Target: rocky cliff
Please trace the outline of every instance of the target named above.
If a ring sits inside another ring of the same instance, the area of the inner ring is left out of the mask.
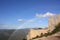
[[[57,15],[56,15],[50,18],[48,24],[49,30],[52,31],[59,22],[60,24],[60,14],[59,14]]]
[[[47,33],[48,29],[51,33],[55,28],[55,27],[59,22],[60,24],[60,14],[56,15],[52,17],[49,18],[48,26],[47,29],[43,28],[45,29],[35,30],[34,29],[30,30],[30,31],[27,36],[27,40],[32,39],[32,38],[37,36],[38,34],[38,37],[41,33],[45,34],[43,33]],[[54,36],[50,36],[48,37],[43,37],[42,40],[46,40],[44,39],[49,40],[51,38],[53,39],[51,40],[55,40],[54,38],[57,38],[55,39],[57,40],[57,39],[59,39]],[[56,36],[60,35],[60,32],[59,34],[57,33],[55,34]],[[39,37],[38,40],[40,39]],[[37,40],[36,38],[35,40]],[[60,37],[60,36],[59,36],[59,37]]]

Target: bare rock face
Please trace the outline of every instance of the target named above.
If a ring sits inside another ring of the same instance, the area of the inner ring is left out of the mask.
[[[37,29],[39,30],[30,29],[30,31],[27,36],[27,40],[31,39],[37,36],[40,36],[42,32],[44,34],[45,32],[46,34],[48,30],[46,29]]]
[[[60,14],[56,15],[55,16],[50,18],[48,24],[50,31],[52,31],[59,22],[60,24]]]

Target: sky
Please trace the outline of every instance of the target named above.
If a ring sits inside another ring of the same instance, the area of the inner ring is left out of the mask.
[[[48,26],[48,20],[49,18],[47,17],[50,17],[60,13],[60,0],[0,0],[0,29],[15,29],[19,28],[17,29],[26,28],[41,28],[39,27],[43,28]]]

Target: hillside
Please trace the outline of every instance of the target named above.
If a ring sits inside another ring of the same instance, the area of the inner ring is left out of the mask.
[[[8,40],[10,36],[15,30],[13,29],[9,30],[7,29],[0,29],[0,40]]]

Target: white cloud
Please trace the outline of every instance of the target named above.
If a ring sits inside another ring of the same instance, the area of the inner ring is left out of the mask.
[[[26,21],[30,23],[34,22],[34,20],[32,19],[29,20]]]
[[[24,20],[22,19],[18,19],[19,22],[22,22]]]
[[[43,17],[51,17],[56,15],[56,14],[49,12],[48,12],[44,14],[38,14],[37,12],[36,17],[40,18]]]
[[[29,19],[26,20],[22,19],[18,19],[19,23],[20,22],[28,23],[26,22],[30,23],[34,22],[34,18],[32,19],[27,20]]]
[[[35,19],[37,19],[37,18],[42,18],[42,17],[51,17],[57,14],[51,13],[51,12],[46,12],[45,14],[39,14],[39,13],[36,13],[36,17],[32,19],[29,19],[29,20],[28,19],[26,20],[25,19],[18,19],[19,22],[24,22],[24,23],[28,22],[28,23],[31,23],[35,21]],[[37,17],[37,18],[36,17]]]
[[[48,12],[42,16],[47,17],[49,17],[57,15],[50,12]]]
[[[37,13],[36,12],[36,17],[40,18],[41,16],[42,18],[42,15]]]

